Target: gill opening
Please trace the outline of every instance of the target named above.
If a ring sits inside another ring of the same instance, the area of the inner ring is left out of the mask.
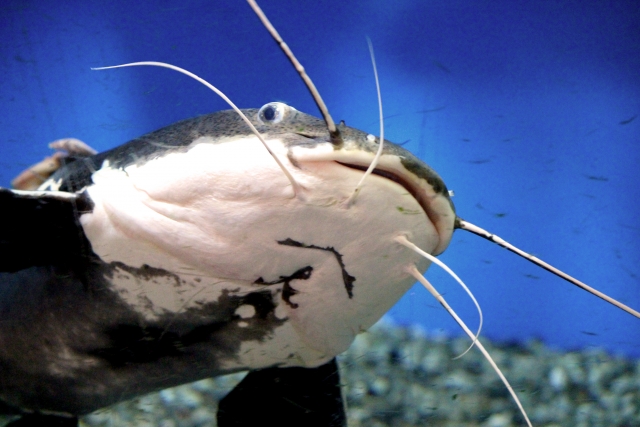
[[[533,427],[524,408],[513,388],[509,382],[486,349],[480,341],[479,336],[482,325],[482,314],[480,307],[475,298],[467,287],[451,269],[434,256],[424,251],[408,240],[405,236],[401,235],[396,237],[394,240],[399,243],[435,263],[449,273],[465,290],[470,295],[476,306],[480,315],[480,325],[476,334],[473,333],[464,322],[450,306],[444,298],[426,278],[418,270],[415,265],[411,265],[406,268],[406,272],[413,276],[416,280],[422,284],[443,307],[454,319],[472,341],[471,346],[464,352],[460,355],[454,358],[454,360],[463,356],[475,345],[476,345],[509,392],[529,427]]]
[[[180,67],[167,63],[152,61],[141,61],[139,62],[129,63],[112,66],[99,67],[91,68],[91,70],[102,70],[138,66],[153,66],[167,68],[181,73],[190,77],[204,85],[213,91],[225,101],[240,116],[263,145],[285,175],[291,184],[294,193],[294,197],[302,197],[302,187],[294,178],[277,156],[271,150],[265,140],[255,127],[242,111],[220,90],[205,80],[191,72]]]
[[[592,294],[624,311],[640,319],[640,312],[593,288],[581,281],[556,268],[531,254],[527,253],[494,234],[462,219],[457,216],[454,227],[470,232],[486,239],[524,258],[538,266]]]

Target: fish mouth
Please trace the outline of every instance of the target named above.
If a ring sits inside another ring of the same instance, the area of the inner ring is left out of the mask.
[[[433,254],[436,255],[442,253],[448,245],[451,239],[454,227],[455,214],[448,194],[438,192],[428,183],[424,180],[405,170],[391,165],[387,165],[388,167],[384,169],[377,167],[371,173],[394,182],[404,188],[420,205],[431,222],[435,227],[440,238],[440,242],[434,250]],[[365,172],[368,166],[334,160],[335,163],[348,168]],[[379,166],[384,162],[381,162],[377,165]]]
[[[406,179],[405,179],[400,175],[392,172],[377,168],[374,168],[371,173],[382,177],[397,183],[410,193],[419,203],[425,211],[425,214],[427,210],[421,199],[423,198],[419,190]],[[336,161],[336,163],[349,168],[358,170],[362,171],[366,171],[368,167]]]

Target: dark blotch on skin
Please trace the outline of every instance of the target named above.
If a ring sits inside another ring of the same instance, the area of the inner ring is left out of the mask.
[[[350,299],[353,298],[353,290],[354,286],[353,283],[357,279],[353,276],[352,276],[347,272],[343,261],[342,256],[339,252],[332,247],[322,247],[314,245],[308,245],[289,238],[282,241],[278,241],[278,244],[288,246],[298,247],[312,249],[316,249],[326,251],[333,253],[341,268],[344,285],[348,295]]]
[[[298,270],[289,276],[281,276],[278,280],[267,282],[265,282],[263,278],[259,277],[254,283],[259,284],[271,285],[275,284],[284,283],[282,293],[282,297],[286,304],[295,309],[299,307],[299,305],[290,301],[290,298],[299,292],[290,286],[290,282],[293,280],[307,280],[311,277],[311,273],[314,268],[310,266],[306,266]]]
[[[164,277],[169,278],[174,281],[174,287],[179,287],[181,284],[181,280],[179,276],[166,270],[158,268],[155,268],[145,264],[139,268],[132,267],[120,262],[111,262],[110,265],[115,268],[118,268],[129,273],[134,276],[146,281],[150,281],[155,278],[159,278]]]
[[[108,362],[111,367],[116,368],[134,364],[141,364],[154,362],[166,357],[179,357],[187,353],[191,352],[190,347],[200,344],[215,343],[217,339],[216,334],[223,333],[231,327],[233,321],[239,317],[233,313],[240,305],[250,304],[256,308],[256,321],[268,321],[275,308],[272,294],[268,292],[257,292],[241,296],[231,296],[225,292],[218,302],[210,303],[199,309],[185,312],[185,318],[197,311],[200,318],[210,318],[209,322],[195,326],[190,322],[186,322],[178,316],[170,325],[162,326],[163,321],[149,325],[139,324],[118,324],[108,327],[103,334],[109,338],[109,345],[88,351],[89,354],[99,357]]]

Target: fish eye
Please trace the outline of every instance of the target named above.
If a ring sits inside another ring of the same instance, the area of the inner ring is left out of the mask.
[[[277,102],[274,102],[263,105],[265,106],[261,107],[258,113],[258,117],[263,124],[276,124],[281,122],[290,108],[288,105],[281,103]]]

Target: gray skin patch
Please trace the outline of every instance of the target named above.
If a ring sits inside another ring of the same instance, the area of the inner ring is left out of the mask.
[[[220,368],[223,361],[235,358],[243,342],[263,340],[287,320],[275,318],[273,293],[265,290],[239,295],[225,290],[219,299],[174,315],[166,315],[151,323],[124,304],[117,294],[109,289],[108,277],[115,267],[91,257],[83,260],[84,267],[80,268],[73,262],[63,267],[34,267],[12,274],[0,273],[0,281],[3,285],[0,291],[0,368],[0,401],[14,408],[33,408],[83,414],[135,396],[207,377],[228,373]],[[255,307],[255,316],[242,320],[235,311],[244,304]],[[144,268],[142,274],[173,275],[160,269]]]

